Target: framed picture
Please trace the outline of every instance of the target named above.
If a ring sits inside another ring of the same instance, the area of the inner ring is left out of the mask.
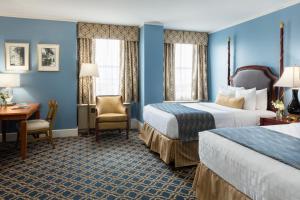
[[[38,71],[59,71],[59,45],[55,44],[39,44],[37,45],[38,55]]]
[[[6,70],[9,71],[28,71],[29,69],[29,43],[5,43],[6,59]]]

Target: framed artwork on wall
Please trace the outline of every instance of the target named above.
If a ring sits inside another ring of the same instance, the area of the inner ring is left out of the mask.
[[[38,71],[59,71],[59,45],[55,44],[39,44],[37,45],[38,57]]]
[[[6,66],[6,70],[9,71],[28,71],[29,69],[29,43],[5,43],[5,50]]]

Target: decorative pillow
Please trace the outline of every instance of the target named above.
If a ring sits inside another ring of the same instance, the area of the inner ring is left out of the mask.
[[[259,110],[267,110],[268,98],[267,88],[260,90],[256,90],[256,109]]]
[[[245,88],[241,87],[237,87],[227,86],[223,86],[222,88],[221,86],[218,92],[218,94],[225,96],[234,97],[235,97],[235,94],[237,90],[242,90]]]
[[[226,96],[219,94],[218,95],[216,99],[216,104],[217,104],[229,107],[240,109],[242,109],[244,105],[244,97],[237,98],[233,97]]]
[[[249,110],[255,110],[256,108],[256,88],[251,88],[253,89],[241,90],[237,90],[236,92],[236,96],[234,96],[238,98],[240,97],[244,97],[245,102],[244,105],[244,109]]]

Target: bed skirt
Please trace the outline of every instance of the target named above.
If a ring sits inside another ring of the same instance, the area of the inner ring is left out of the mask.
[[[145,122],[139,136],[139,138],[144,141],[144,142],[150,149],[150,150],[159,154],[161,159],[167,164],[174,163],[175,167],[181,167],[195,165],[199,164],[198,147],[198,141],[184,142],[178,139],[171,139],[165,136]]]
[[[193,183],[193,189],[195,190],[197,199],[206,200],[250,200],[250,198],[246,195],[238,190],[233,186],[227,182],[208,168],[202,163],[200,162],[197,167],[194,180]]]

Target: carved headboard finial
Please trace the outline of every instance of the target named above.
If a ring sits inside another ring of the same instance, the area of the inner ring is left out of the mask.
[[[280,28],[284,28],[284,22],[282,20],[280,23]]]
[[[227,43],[228,47],[227,46],[228,50],[228,59],[227,57],[228,61],[228,67],[227,65],[228,69],[227,80],[227,84],[230,85],[230,78],[231,74],[230,69],[230,47],[231,39],[229,35]]]

